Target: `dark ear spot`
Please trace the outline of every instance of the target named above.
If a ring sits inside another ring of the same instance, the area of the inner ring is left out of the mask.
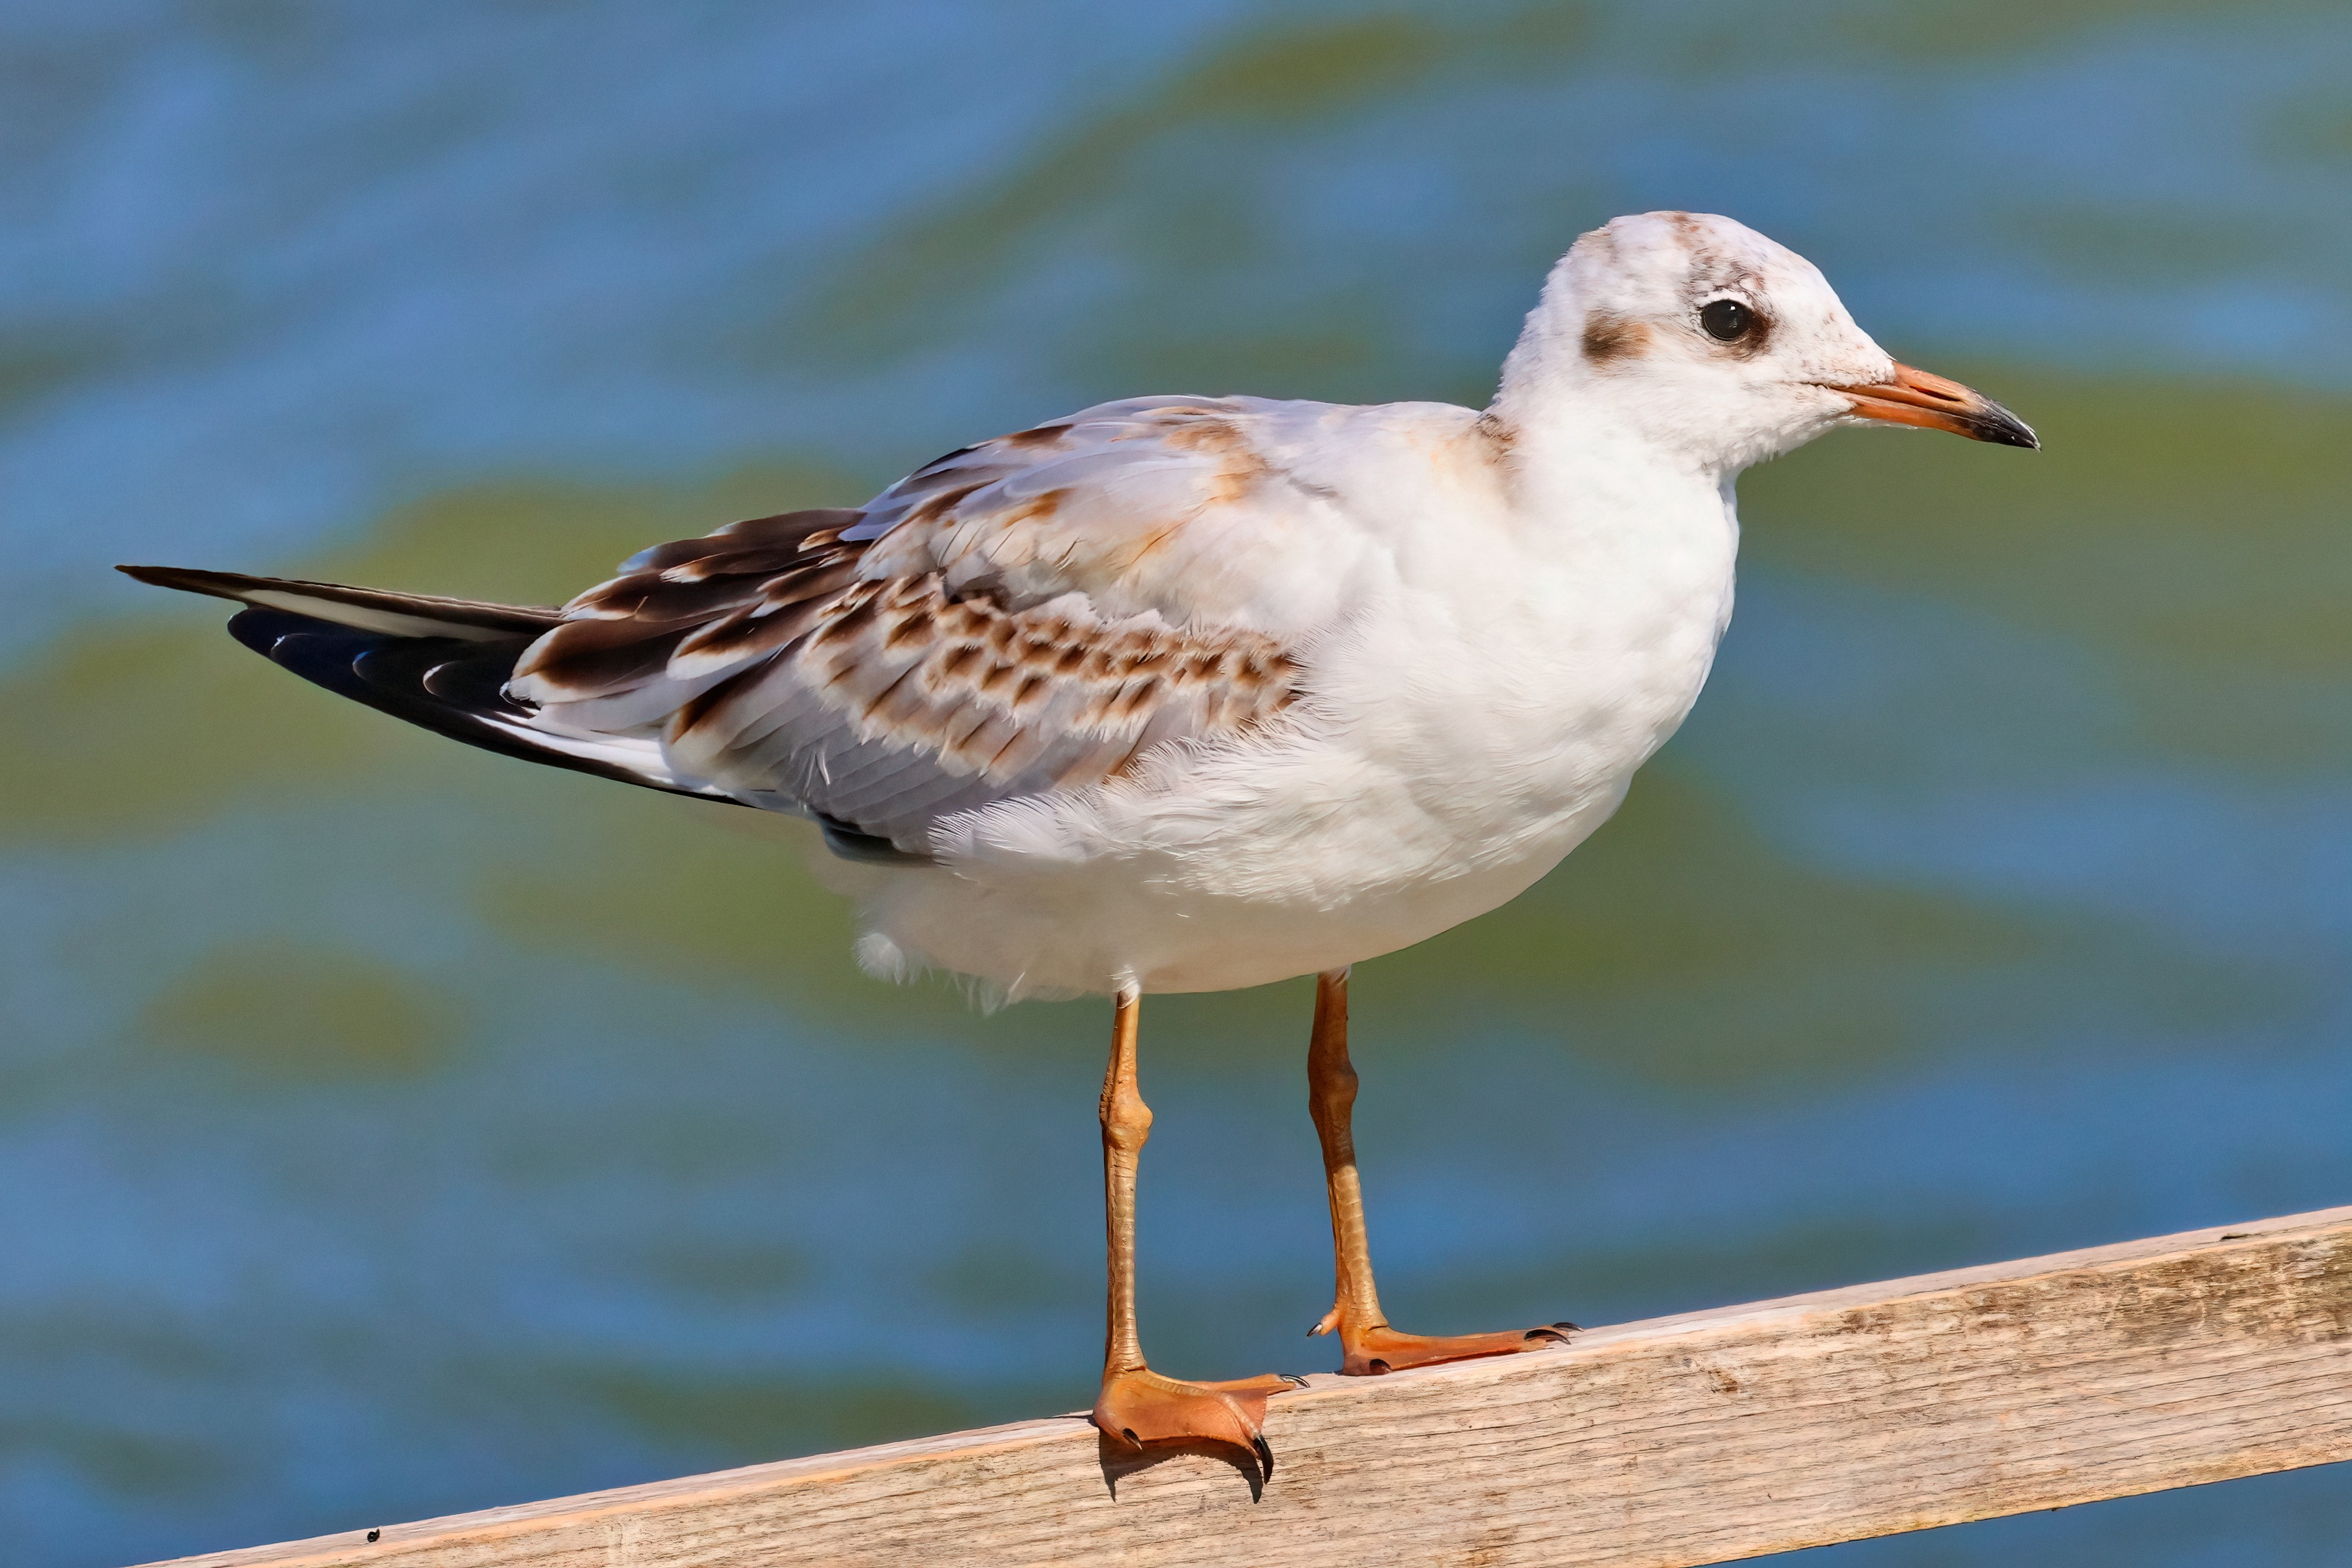
[[[1613,314],[1596,313],[1588,318],[1581,341],[1582,350],[1588,361],[1599,367],[1638,356],[1646,347],[1650,329],[1643,323]]]

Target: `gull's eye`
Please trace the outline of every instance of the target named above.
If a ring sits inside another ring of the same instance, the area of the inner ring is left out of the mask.
[[[1736,299],[1724,298],[1712,301],[1702,307],[1699,312],[1700,323],[1710,336],[1726,342],[1738,340],[1749,333],[1755,324],[1755,316],[1748,306]]]

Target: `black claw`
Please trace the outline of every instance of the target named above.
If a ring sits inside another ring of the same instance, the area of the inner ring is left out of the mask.
[[[1262,1481],[1269,1480],[1275,1469],[1275,1458],[1269,1444],[1262,1434],[1253,1435],[1252,1445],[1262,1465]]]
[[[1277,1375],[1299,1388],[1304,1389],[1309,1386],[1307,1376],[1302,1375],[1282,1374]]]
[[[1567,1334],[1555,1329],[1539,1327],[1527,1332],[1522,1342],[1540,1340],[1557,1343],[1568,1343]]]
[[[1580,1325],[1564,1321],[1555,1322],[1549,1326],[1559,1330],[1573,1332],[1581,1332]]]

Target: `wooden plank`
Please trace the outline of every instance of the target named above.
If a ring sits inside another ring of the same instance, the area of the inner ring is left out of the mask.
[[[175,1568],[742,1568],[759,1563],[1025,1565],[1082,1559],[1127,1564],[1568,1564],[1674,1568],[2352,1458],[2352,1207],[2083,1251],[1591,1330],[1563,1348],[1363,1380],[1326,1375],[1273,1402],[1266,1428],[1280,1469],[1258,1498],[1243,1470],[1206,1455],[1178,1453],[1144,1465],[1118,1454],[1077,1416],[1047,1419],[410,1524],[180,1560]]]

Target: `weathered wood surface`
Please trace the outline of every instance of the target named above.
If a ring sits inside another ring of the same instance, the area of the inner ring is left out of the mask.
[[[1280,1467],[1260,1498],[1242,1470],[1208,1456],[1180,1453],[1144,1466],[1114,1456],[1080,1417],[1060,1417],[420,1522],[179,1561],[182,1568],[749,1568],[754,1564],[1033,1564],[1081,1560],[1134,1564],[1587,1564],[1673,1568],[2352,1458],[2352,1207],[2078,1252],[1592,1330],[1560,1349],[1363,1380],[1322,1376],[1273,1402],[1266,1427]]]

